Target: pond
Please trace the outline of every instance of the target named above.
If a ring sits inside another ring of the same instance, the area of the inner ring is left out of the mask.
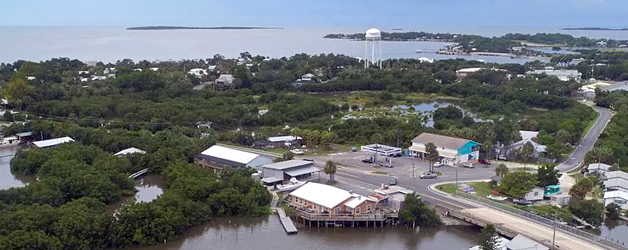
[[[457,249],[467,249],[475,243],[480,231],[475,227],[454,226],[434,229],[421,229],[417,231],[401,226],[396,227],[370,228],[326,228],[308,227],[298,224],[299,232],[295,235],[287,235],[275,214],[261,218],[216,218],[206,225],[194,228],[189,230],[177,239],[161,245],[139,248],[143,250],[184,250],[219,249],[272,249],[276,250],[313,249],[321,250],[344,249],[376,250],[385,249]]]
[[[134,203],[146,202],[150,202],[158,198],[163,192],[163,179],[161,175],[146,175],[142,176],[135,180],[135,188],[137,191],[134,196],[125,198],[113,204],[109,205],[109,209],[112,211],[117,211],[124,206]]]
[[[600,228],[601,230],[601,236],[615,242],[617,242],[620,244],[628,244],[628,223],[624,221],[620,221],[606,220]]]
[[[29,181],[33,180],[36,177],[32,176],[25,176],[17,175],[12,172],[10,168],[10,162],[14,155],[19,149],[19,147],[2,147],[0,150],[0,190],[8,189],[14,187],[23,187],[27,185]]]

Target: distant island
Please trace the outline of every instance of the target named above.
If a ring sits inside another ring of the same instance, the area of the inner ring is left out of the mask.
[[[628,28],[610,28],[592,27],[581,27],[579,28],[564,28],[561,30],[581,30],[598,31],[628,31]]]
[[[239,30],[262,29],[281,29],[283,28],[273,27],[245,27],[237,26],[209,27],[196,27],[174,26],[144,26],[142,27],[131,27],[126,29],[129,30],[182,30],[184,29],[188,30],[190,29],[194,30],[199,29],[222,30]]]

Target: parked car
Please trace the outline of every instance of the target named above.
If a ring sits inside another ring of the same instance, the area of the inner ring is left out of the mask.
[[[366,163],[374,163],[373,159],[371,158],[365,158],[361,160],[363,161],[361,162]]]
[[[290,150],[293,154],[298,155],[303,155],[304,153],[304,151],[300,149],[294,149]]]
[[[437,175],[433,173],[426,172],[420,175],[420,179],[433,179],[437,178]]]
[[[395,153],[397,154],[393,154],[392,157],[398,158],[396,157],[400,157],[403,155],[400,153]]]
[[[464,163],[463,166],[465,168],[474,168],[474,165],[471,163]]]
[[[441,162],[434,162],[433,164],[433,168],[434,166],[435,168],[443,166],[443,163]]]
[[[397,183],[397,178],[396,177],[392,177],[389,184],[392,185],[396,185]]]
[[[478,162],[482,164],[488,165],[492,165],[491,164],[490,160],[486,159],[479,159]]]
[[[502,155],[499,155],[498,158],[498,160],[508,161],[507,160],[506,156]]]

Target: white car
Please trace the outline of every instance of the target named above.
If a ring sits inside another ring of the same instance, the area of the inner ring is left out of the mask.
[[[433,165],[433,167],[440,167],[444,165],[442,162],[434,162]]]
[[[300,149],[294,149],[290,150],[293,154],[298,155],[303,155],[304,153],[304,151]]]
[[[465,163],[464,162],[463,167],[468,168],[474,168],[474,165],[471,163]]]

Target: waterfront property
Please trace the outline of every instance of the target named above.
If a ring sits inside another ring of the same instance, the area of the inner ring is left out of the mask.
[[[423,133],[412,140],[412,145],[409,149],[412,156],[424,159],[427,154],[426,149],[426,144],[431,143],[435,145],[443,164],[450,165],[456,165],[462,163],[479,159],[479,149],[481,144],[471,140],[427,133]]]
[[[605,192],[604,197],[604,202],[605,206],[610,205],[608,204],[614,203],[620,206],[622,210],[628,210],[628,192],[620,191],[608,191],[610,192]]]
[[[602,176],[605,176],[607,172],[609,172],[611,168],[611,166],[607,164],[601,163],[592,163],[588,165],[584,170],[587,174],[598,174]]]
[[[412,191],[406,189],[399,186],[390,186],[382,185],[382,187],[374,190],[377,194],[372,196],[379,199],[381,204],[395,211],[400,211],[404,207],[405,201],[405,196],[412,193]],[[380,197],[376,195],[382,196]]]
[[[214,145],[197,155],[195,161],[198,164],[202,166],[212,168],[216,172],[217,172],[225,167],[231,167],[235,168],[244,167],[251,167],[259,169],[263,165],[273,163],[272,159],[261,155],[229,148],[217,145]]]
[[[133,147],[119,151],[113,155],[116,156],[120,157],[125,156],[131,154],[143,154],[147,153],[143,150]]]
[[[507,250],[548,250],[550,249],[546,246],[520,234],[516,236],[511,240],[504,245],[504,249]]]
[[[311,178],[313,173],[319,173],[319,179],[320,177],[320,172],[318,168],[314,167],[312,161],[296,160],[289,160],[280,162],[268,164],[262,166],[262,172],[263,178],[261,181],[265,184],[270,185],[279,183],[283,183],[293,178],[299,180],[303,180]]]
[[[39,141],[33,142],[34,146],[38,148],[52,148],[64,143],[74,142],[74,139],[73,139],[69,137],[60,137],[62,138],[58,138],[52,139]]]

